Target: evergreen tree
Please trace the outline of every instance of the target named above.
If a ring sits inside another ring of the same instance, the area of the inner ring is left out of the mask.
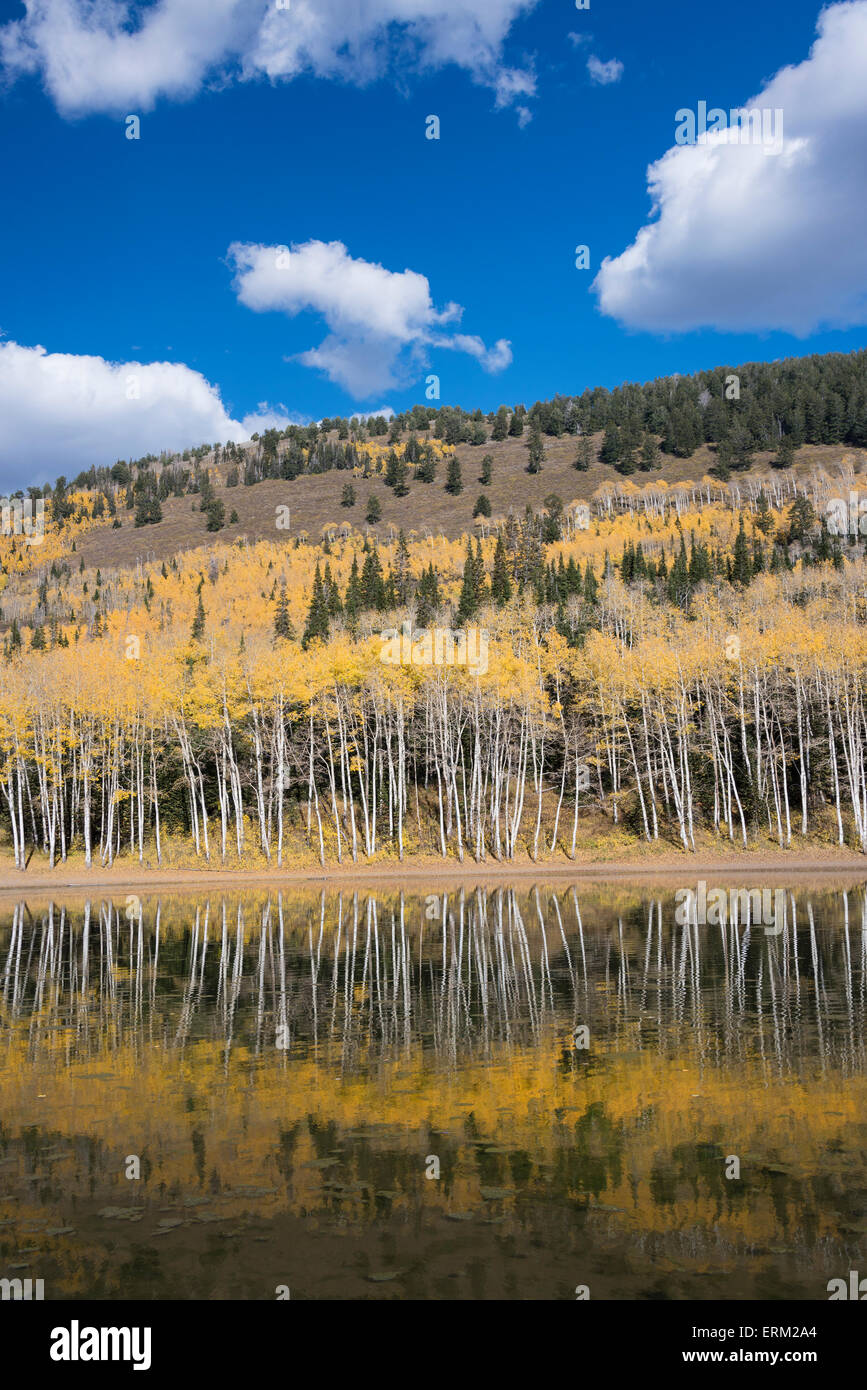
[[[610,424],[605,430],[599,456],[601,463],[614,466],[620,460],[621,452],[621,445],[620,432],[616,424]]]
[[[717,453],[717,461],[709,470],[709,474],[722,482],[728,482],[731,477],[731,469],[727,460],[728,455],[726,449],[724,449],[724,441],[721,441]]]
[[[729,432],[726,441],[731,452],[729,466],[733,469],[740,471],[748,470],[751,466],[753,461],[754,445],[751,432],[743,423],[736,421]]]
[[[317,563],[314,575],[312,596],[301,645],[305,650],[313,640],[327,641],[329,633],[329,623],[328,600],[320,572],[319,564]]]
[[[623,553],[620,566],[621,579],[627,585],[633,577],[634,571],[634,552],[631,542],[624,542]]]
[[[355,506],[356,502],[356,495],[354,487],[351,483],[346,483],[342,489],[341,504],[344,508],[351,508]]]
[[[691,591],[689,576],[689,567],[684,537],[681,533],[679,549],[672,564],[667,580],[667,589],[669,601],[684,609],[688,608]]]
[[[648,471],[659,467],[659,448],[652,434],[648,432],[644,436],[641,446],[639,457],[639,466],[641,470]]]
[[[757,507],[755,524],[758,530],[766,537],[774,530],[774,521],[766,494],[763,489],[757,500]]]
[[[416,591],[415,612],[416,623],[421,627],[428,627],[434,618],[441,604],[437,575],[431,562],[427,570],[423,571]]]
[[[586,471],[595,463],[594,453],[591,438],[587,435],[581,434],[578,439],[576,451],[576,455],[573,466],[580,471]]]
[[[159,523],[162,519],[162,510],[158,497],[155,493],[141,493],[136,504],[134,524],[137,528],[145,525]]]
[[[405,461],[392,449],[389,454],[385,474],[385,484],[392,488],[397,496],[407,495],[408,489],[406,482],[408,470]]]
[[[402,606],[408,602],[410,596],[411,582],[411,563],[409,551],[404,533],[401,529],[396,550],[393,571],[395,605]]]
[[[198,603],[191,631],[191,639],[196,642],[200,641],[204,635],[205,621],[206,617],[200,587],[198,598]]]
[[[329,619],[341,615],[343,608],[338,587],[333,578],[329,562],[326,562],[323,578],[323,587]]]
[[[698,584],[710,580],[712,576],[710,557],[705,546],[700,542],[696,542],[694,534],[691,538],[691,545],[688,572],[690,587],[694,590]]]
[[[477,538],[474,559],[475,583],[476,598],[478,607],[487,602],[489,595],[481,545],[481,541]]]
[[[491,583],[491,596],[494,603],[501,608],[510,600],[512,589],[508,561],[502,535],[498,534],[495,545]]]
[[[378,553],[375,547],[367,553],[362,570],[361,581],[362,605],[364,609],[382,611],[386,608],[386,592],[381,563]]]
[[[363,592],[359,572],[357,554],[354,554],[344,601],[344,609],[349,626],[353,628],[363,607]]]
[[[663,447],[664,452],[678,457],[687,458],[692,456],[704,431],[701,413],[698,407],[684,403],[673,407],[666,420]]]
[[[207,512],[214,500],[214,491],[210,476],[209,470],[206,470],[198,476],[198,485],[197,489],[200,495],[200,501],[199,508],[203,513]]]
[[[445,490],[452,495],[458,495],[463,491],[462,475],[460,462],[456,454],[452,454],[449,459],[447,473],[447,481],[445,486]]]
[[[213,496],[206,509],[206,529],[210,532],[216,532],[223,528],[225,524],[225,507],[223,501]]]
[[[492,441],[502,441],[507,437],[508,431],[508,414],[505,406],[501,406],[498,410],[493,425],[491,436]]]
[[[408,476],[408,468],[405,461],[401,456],[398,460],[393,488],[396,497],[405,497],[409,492],[409,488],[407,480]]]
[[[464,624],[474,616],[479,606],[478,581],[478,571],[470,540],[467,544],[467,552],[464,564],[462,586],[456,613],[456,619],[459,624]]]
[[[287,640],[292,639],[295,635],[289,612],[289,607],[285,582],[283,582],[278,596],[274,620],[274,632],[276,637]]]
[[[750,583],[753,576],[752,563],[747,539],[745,534],[743,513],[741,514],[738,534],[735,543],[732,570],[732,581],[747,587]]]
[[[795,443],[792,435],[784,434],[780,440],[775,458],[771,462],[773,467],[777,469],[788,469],[793,466],[795,458]]]
[[[542,541],[546,544],[560,540],[562,536],[564,509],[562,498],[557,493],[548,493],[544,500],[545,512],[541,520]]]
[[[803,496],[798,496],[790,508],[788,515],[788,537],[789,543],[796,541],[804,541],[815,523],[816,518],[814,509],[809,499]]]
[[[436,459],[429,446],[425,446],[425,452],[419,456],[419,461],[416,467],[415,474],[416,479],[429,484],[435,482],[436,472]]]
[[[527,445],[528,457],[527,472],[533,474],[540,472],[544,456],[544,449],[541,428],[538,418],[534,418],[531,422],[530,434]]]
[[[752,564],[753,576],[762,573],[765,569],[765,560],[764,551],[759,536],[755,535],[753,539]]]

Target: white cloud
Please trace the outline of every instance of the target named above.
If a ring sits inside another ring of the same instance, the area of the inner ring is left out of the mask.
[[[826,8],[818,18],[818,38],[804,62],[780,70],[747,105],[783,113],[782,152],[767,154],[760,144],[740,144],[731,128],[707,136],[706,144],[675,145],[647,170],[655,218],[640,230],[631,246],[618,257],[605,259],[594,283],[602,311],[630,327],[654,331],[681,331],[710,326],[725,331],[786,331],[803,336],[820,327],[841,327],[867,323],[867,240],[863,233],[867,211],[867,0],[854,0]]]
[[[591,55],[588,59],[586,66],[592,81],[600,85],[609,85],[619,81],[624,71],[624,64],[616,58],[603,62],[595,55]]]
[[[493,82],[496,93],[496,108],[503,108],[509,106],[520,97],[531,97],[535,95],[536,83],[534,73],[525,70],[503,69],[496,73]],[[530,119],[529,114],[526,107],[519,107],[519,112],[524,111]]]
[[[318,371],[340,386],[356,400],[362,400],[387,389],[391,389],[406,384],[407,375],[398,362],[399,346],[392,340],[377,340],[369,336],[360,336],[350,339],[342,339],[330,334],[319,347],[297,354],[293,360]]]
[[[260,402],[255,411],[245,415],[242,420],[243,435],[237,438],[249,438],[254,433],[259,433],[272,428],[284,430],[290,425],[304,425],[309,423],[309,418],[288,411],[283,403],[272,407],[266,402]]]
[[[24,0],[26,16],[0,27],[0,65],[8,79],[36,73],[62,113],[70,117],[97,111],[123,114],[151,109],[158,100],[189,97],[208,82],[267,77],[270,81],[290,80],[304,73],[361,84],[389,75],[402,82],[408,72],[455,65],[495,92],[498,107],[535,92],[532,70],[506,66],[502,49],[515,20],[533,8],[537,0],[335,0],[293,0],[280,10],[272,0],[159,0],[144,7],[122,0]]]
[[[185,365],[169,363],[111,363],[100,357],[47,352],[43,346],[26,347],[13,342],[0,343],[0,488],[7,489],[52,479],[62,473],[70,477],[94,464],[104,465],[164,449],[181,449],[205,442],[247,439],[249,431],[227,414],[217,389]]]
[[[251,34],[239,0],[162,0],[142,11],[137,21],[133,7],[118,0],[25,0],[26,17],[0,27],[0,61],[8,78],[31,72],[40,75],[47,90],[63,114],[73,116],[101,110],[119,114],[150,109],[160,97],[181,98],[192,96],[203,84],[208,74],[226,61]]]
[[[488,372],[500,371],[511,362],[510,346],[504,339],[488,350],[480,337],[441,333],[442,327],[461,318],[463,309],[451,302],[440,311],[434,306],[427,277],[409,269],[396,273],[376,264],[351,257],[343,243],[312,241],[291,248],[234,243],[227,252],[236,269],[235,286],[239,301],[256,312],[281,311],[292,317],[306,310],[318,313],[330,331],[322,343],[294,359],[323,373],[360,400],[416,378],[427,359],[425,350],[434,345],[472,354]]]
[[[233,243],[227,252],[237,269],[236,286],[240,302],[257,311],[279,309],[291,316],[307,308],[322,315],[334,331],[356,333],[368,329],[373,336],[410,341],[432,322],[444,322],[457,316],[460,310],[454,304],[438,315],[432,305],[427,277],[412,271],[392,272],[379,265],[350,257],[345,246],[339,242],[312,241],[293,247]]]
[[[358,419],[362,421],[379,417],[389,420],[394,417],[395,413],[394,409],[389,406],[384,406],[379,408],[364,412],[352,412]]]
[[[433,340],[435,346],[461,351],[470,354],[478,360],[486,372],[495,373],[503,370],[511,364],[512,358],[511,346],[508,340],[500,339],[491,348],[487,348],[482,339],[475,335],[456,334],[449,338],[437,338]]]

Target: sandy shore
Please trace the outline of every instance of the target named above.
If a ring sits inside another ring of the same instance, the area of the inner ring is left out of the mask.
[[[834,876],[851,880],[867,880],[867,857],[839,849],[817,850],[811,847],[807,856],[795,850],[772,852],[762,850],[721,854],[669,852],[641,858],[594,861],[586,859],[503,862],[494,860],[478,863],[468,857],[463,864],[434,858],[415,859],[402,865],[393,861],[298,868],[241,871],[220,869],[144,868],[128,861],[112,868],[59,865],[53,870],[32,867],[22,872],[8,864],[0,866],[0,895],[8,897],[61,890],[137,889],[146,891],[215,889],[226,890],[263,887],[369,888],[430,887],[591,880],[654,880],[680,883],[719,876],[755,880],[757,875],[773,875],[784,879]]]

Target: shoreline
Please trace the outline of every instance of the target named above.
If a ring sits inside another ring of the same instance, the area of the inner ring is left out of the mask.
[[[742,878],[758,873],[797,876],[867,878],[867,857],[848,850],[804,857],[786,850],[777,852],[755,851],[716,855],[669,852],[654,858],[601,860],[507,861],[466,859],[463,864],[435,859],[420,861],[329,865],[325,868],[296,868],[237,870],[217,868],[146,868],[124,864],[112,869],[56,866],[54,870],[21,871],[4,864],[0,870],[0,897],[20,896],[39,891],[139,888],[152,891],[180,889],[282,887],[314,886],[338,889],[351,885],[451,884],[456,887],[483,883],[502,884],[514,881],[667,879],[680,881],[727,875]]]

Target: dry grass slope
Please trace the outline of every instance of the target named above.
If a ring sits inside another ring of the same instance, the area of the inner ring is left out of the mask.
[[[215,488],[226,509],[227,526],[216,535],[208,532],[196,497],[168,498],[162,505],[162,522],[135,529],[132,514],[121,510],[122,528],[113,530],[109,522],[94,529],[78,541],[77,550],[87,567],[126,567],[148,559],[159,561],[218,539],[230,542],[239,537],[291,542],[303,530],[313,543],[319,540],[323,526],[347,522],[359,533],[368,531],[365,519],[369,496],[379,498],[383,518],[372,531],[385,540],[391,527],[424,536],[429,532],[453,539],[474,529],[472,511],[480,492],[489,497],[494,518],[522,512],[527,505],[540,510],[547,495],[556,492],[566,504],[575,499],[588,499],[604,481],[624,481],[612,466],[598,465],[583,473],[573,468],[577,439],[568,435],[559,439],[545,437],[545,457],[540,474],[528,475],[526,440],[512,438],[475,447],[464,444],[457,447],[465,490],[457,497],[445,492],[446,467],[440,462],[435,483],[411,481],[408,495],[397,498],[380,477],[362,479],[340,469],[287,481],[269,479],[249,487]],[[689,460],[662,455],[660,470],[634,473],[630,481],[640,487],[657,478],[670,484],[702,478],[714,464],[715,456],[704,444]],[[867,452],[836,445],[804,446],[797,454],[795,472],[808,475],[815,466],[832,471],[845,452],[860,472],[866,467]],[[348,480],[354,484],[357,499],[354,508],[341,507],[341,493]],[[487,453],[494,459],[491,485],[479,483],[482,460]],[[288,532],[276,528],[277,507],[289,506],[292,524]],[[768,470],[772,455],[757,453],[752,473]],[[227,522],[234,508],[240,520],[234,525]],[[602,436],[594,436],[597,450]]]

